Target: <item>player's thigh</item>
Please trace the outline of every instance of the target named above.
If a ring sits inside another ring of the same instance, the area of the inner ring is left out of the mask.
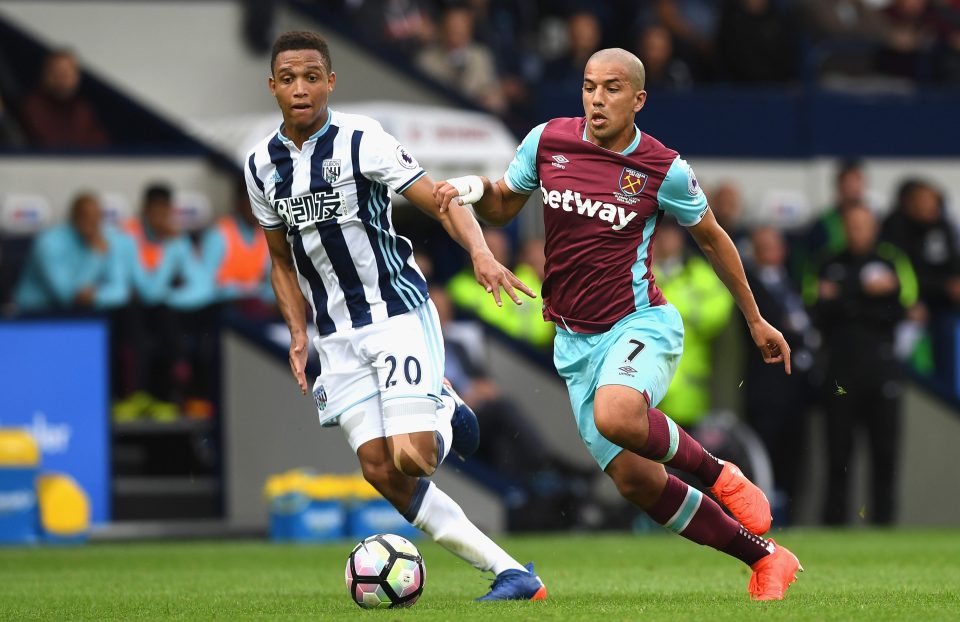
[[[357,454],[363,467],[365,461],[375,467],[384,461],[378,461],[374,446],[386,452],[385,433],[381,406],[379,396],[375,394],[370,398],[352,406],[339,415],[339,426],[352,451]],[[367,446],[370,441],[379,440],[383,442]],[[360,448],[364,448],[365,453],[361,454]],[[388,452],[385,459],[389,460]]]
[[[586,447],[601,469],[605,469],[610,462],[622,449],[603,436],[597,429],[594,419],[594,399],[599,378],[598,371],[599,358],[597,354],[602,337],[598,335],[582,335],[558,330],[554,345],[554,362],[558,372],[565,381],[571,406],[580,436]]]
[[[598,379],[598,388],[613,385],[627,387],[642,395],[648,406],[656,406],[663,398],[677,369],[683,349],[683,325],[680,315],[672,305],[666,304],[641,310],[622,320],[604,335],[601,347],[603,359],[599,366]]]
[[[406,435],[416,444],[433,441],[433,437],[417,433],[435,431],[437,427],[437,409],[443,380],[444,350],[438,319],[432,302],[428,301],[413,311],[382,322],[377,332],[364,342],[361,351],[375,371],[383,413],[384,431],[387,437]]]
[[[334,425],[347,413],[357,407],[370,408],[369,403],[372,399],[378,411],[380,394],[377,374],[360,352],[360,346],[372,327],[365,327],[357,332],[341,332],[316,339],[315,344],[319,354],[321,373],[317,378],[313,387],[313,394],[318,411],[320,423],[325,426]],[[374,424],[371,420],[363,429]],[[380,419],[380,413],[375,418]],[[352,446],[355,452],[357,447]]]

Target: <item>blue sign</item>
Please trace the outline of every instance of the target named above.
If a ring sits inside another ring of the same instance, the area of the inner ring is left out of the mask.
[[[90,497],[93,523],[102,523],[110,519],[110,498],[108,400],[109,366],[107,325],[99,321],[45,321],[41,322],[0,322],[0,427],[23,427],[33,436],[41,451],[41,471],[58,471],[72,475]]]

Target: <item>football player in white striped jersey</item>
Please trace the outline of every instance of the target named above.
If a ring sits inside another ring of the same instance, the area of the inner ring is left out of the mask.
[[[309,303],[319,336],[315,340],[322,369],[313,389],[322,425],[339,425],[358,458],[365,478],[413,524],[480,570],[493,572],[497,578],[484,600],[544,599],[547,591],[530,566],[522,566],[470,522],[458,504],[425,478],[434,472],[451,448],[466,454],[476,449],[480,434],[473,412],[443,385],[444,350],[439,322],[408,240],[396,234],[390,218],[389,188],[440,221],[447,232],[470,253],[478,282],[501,304],[501,288],[516,305],[521,303],[515,289],[533,298],[534,293],[491,256],[473,214],[461,205],[441,214],[433,196],[434,184],[409,152],[371,118],[330,111],[326,102],[336,83],[327,43],[314,33],[292,32],[281,35],[274,44],[268,85],[282,112],[283,124],[250,152],[245,168],[251,205],[265,231],[273,264],[272,283],[291,336],[289,359],[292,372],[304,395],[308,389],[306,376],[307,340],[305,300]]]

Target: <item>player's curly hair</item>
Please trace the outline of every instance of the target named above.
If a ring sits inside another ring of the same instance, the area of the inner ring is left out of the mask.
[[[315,33],[307,31],[290,31],[280,34],[272,46],[271,61],[271,74],[273,74],[276,58],[282,51],[316,49],[320,54],[328,73],[332,71],[332,62],[327,41]]]

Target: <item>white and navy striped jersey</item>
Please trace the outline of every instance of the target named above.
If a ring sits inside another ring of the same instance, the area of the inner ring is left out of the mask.
[[[410,241],[396,233],[392,221],[388,187],[401,193],[426,173],[415,160],[375,119],[330,110],[327,123],[299,148],[279,130],[261,141],[248,155],[245,168],[247,188],[253,211],[265,229],[285,229],[297,270],[300,289],[311,306],[320,336],[353,327],[360,327],[411,311],[427,299],[427,285],[413,258]]]

